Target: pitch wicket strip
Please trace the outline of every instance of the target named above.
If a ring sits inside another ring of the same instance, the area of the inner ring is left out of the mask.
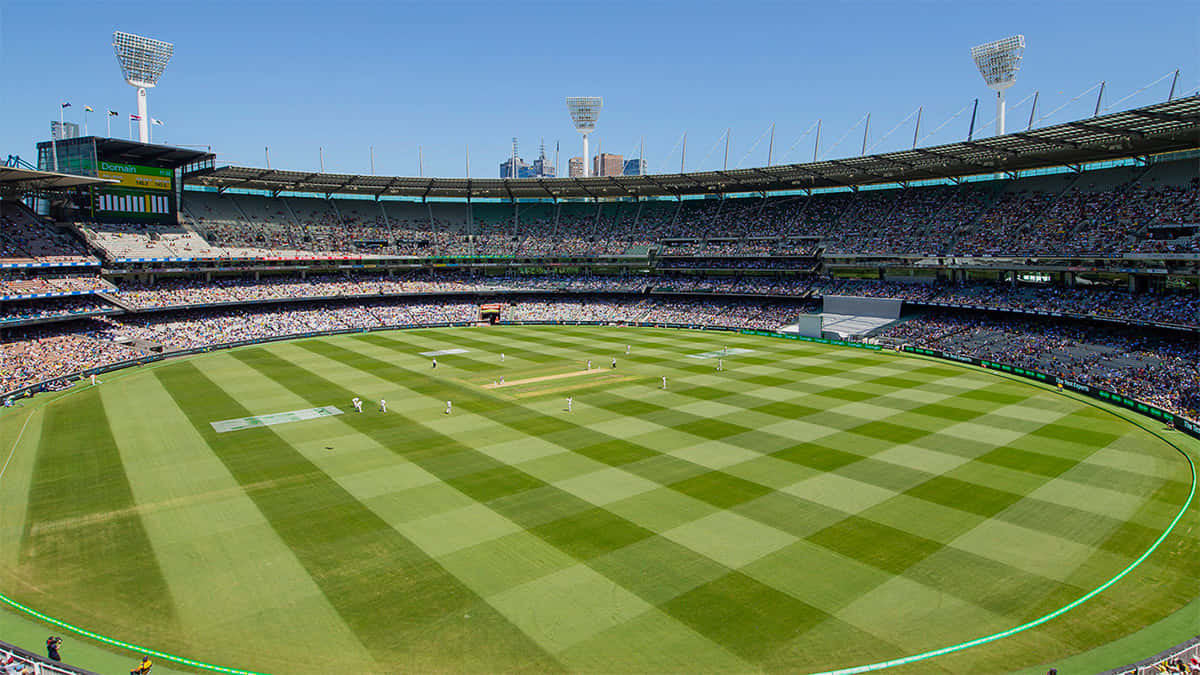
[[[528,378],[518,380],[508,381],[502,384],[497,382],[483,385],[484,389],[496,389],[551,380],[592,375],[610,372],[610,370],[599,368],[592,368],[594,369]]]

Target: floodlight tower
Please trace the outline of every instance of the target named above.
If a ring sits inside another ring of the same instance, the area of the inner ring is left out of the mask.
[[[997,92],[996,135],[1003,135],[1005,131],[1005,90],[1013,85],[1025,50],[1025,39],[1023,35],[1017,35],[976,46],[971,49],[971,54],[988,87]]]
[[[568,109],[576,129],[582,134],[583,142],[584,177],[588,177],[590,173],[590,160],[588,146],[588,136],[594,130],[598,116],[603,104],[602,97],[567,97],[566,101]]]
[[[140,142],[145,143],[149,142],[149,121],[146,89],[155,87],[173,53],[173,44],[116,30],[113,34],[113,45],[115,54],[127,83],[137,88],[137,102]]]

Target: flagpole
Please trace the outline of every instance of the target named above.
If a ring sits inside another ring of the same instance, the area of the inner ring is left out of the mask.
[[[63,135],[63,108],[61,100],[60,103],[60,125],[58,134],[52,137],[54,160],[53,164],[55,172],[58,172],[59,168],[58,162],[57,143],[58,137]]]

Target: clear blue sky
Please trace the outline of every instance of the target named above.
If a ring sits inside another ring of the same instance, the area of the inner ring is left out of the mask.
[[[688,131],[687,169],[719,168],[723,158],[722,133],[732,128],[729,166],[766,164],[767,140],[745,157],[772,122],[777,123],[775,161],[811,159],[812,134],[784,158],[787,149],[821,117],[823,153],[870,111],[870,146],[923,104],[923,129],[929,132],[979,96],[981,124],[993,118],[994,103],[968,54],[971,45],[1023,32],[1029,45],[1017,84],[1009,93],[1010,106],[1040,89],[1039,117],[1101,80],[1107,80],[1106,106],[1178,67],[1183,91],[1200,87],[1200,14],[1196,0],[1103,2],[760,2],[733,0],[712,3],[606,2],[236,2],[0,0],[0,71],[3,75],[0,155],[16,154],[33,161],[35,142],[44,140],[63,100],[72,102],[67,121],[82,121],[83,105],[91,105],[90,132],[104,134],[104,109],[115,109],[113,136],[127,135],[127,115],[136,108],[134,90],[123,82],[110,45],[113,29],[175,42],[177,52],[150,98],[150,114],[166,124],[155,129],[156,142],[212,145],[220,164],[264,165],[264,146],[269,146],[274,168],[317,169],[320,145],[329,171],[367,174],[372,144],[379,174],[416,175],[418,146],[423,146],[426,175],[464,176],[466,146],[470,146],[472,176],[495,177],[516,135],[524,158],[533,159],[539,137],[562,146],[560,165],[581,150],[563,103],[567,95],[602,95],[606,103],[591,147],[630,156],[643,136],[651,171],[679,169],[679,136]],[[966,133],[969,111],[924,143],[956,141]],[[1095,91],[1043,123],[1090,115]],[[874,150],[896,149],[912,142],[912,119]],[[827,156],[851,156],[861,150],[861,125]],[[1121,106],[1130,107],[1166,98],[1169,78]],[[1028,121],[1029,102],[1010,112],[1010,126]]]

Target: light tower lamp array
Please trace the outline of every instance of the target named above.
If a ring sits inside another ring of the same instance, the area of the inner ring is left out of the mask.
[[[173,53],[174,46],[170,43],[116,30],[113,34],[113,45],[115,54],[127,83],[137,88],[137,102],[140,142],[145,143],[149,142],[149,121],[146,89],[155,87]]]
[[[1025,50],[1025,39],[1023,35],[1017,35],[976,46],[971,49],[972,57],[988,87],[997,92],[996,135],[1005,134],[1005,90],[1013,85]]]
[[[575,127],[583,136],[583,173],[584,177],[590,176],[590,161],[588,143],[588,136],[593,131],[603,104],[602,97],[566,97],[567,106]]]

